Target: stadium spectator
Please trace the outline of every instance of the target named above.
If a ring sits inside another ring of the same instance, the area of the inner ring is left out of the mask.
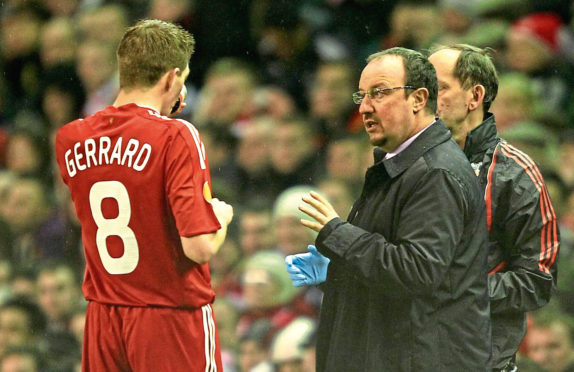
[[[290,187],[298,185],[311,185],[316,184],[324,172],[321,155],[319,152],[319,147],[316,129],[307,117],[297,116],[276,123],[271,132],[271,136],[269,146],[271,169],[271,181],[276,189],[276,195]]]
[[[239,340],[238,351],[238,363],[240,372],[273,372],[274,368],[270,360],[270,345],[272,337],[272,325],[270,321],[265,319],[261,319],[254,322],[243,334]]]
[[[46,0],[41,3],[46,11],[53,17],[70,17],[76,14],[81,5],[82,0]]]
[[[253,98],[253,102],[254,118],[270,117],[272,120],[281,121],[296,114],[297,107],[293,98],[286,90],[278,86],[272,85],[264,85],[256,87]]]
[[[260,70],[263,74],[266,83],[279,86],[286,90],[294,99],[299,110],[308,110],[307,101],[304,93],[307,89],[306,84],[311,78],[319,59],[318,52],[313,40],[309,25],[303,20],[299,1],[263,1],[264,5],[261,9],[260,16],[255,27],[254,38],[257,45],[257,55],[259,59]],[[256,24],[253,18],[252,23]]]
[[[360,193],[364,174],[367,168],[365,165],[365,156],[372,160],[372,146],[363,137],[355,136],[343,136],[332,139],[326,146],[326,155],[325,162],[326,176],[333,179],[344,183],[353,195],[357,195]]]
[[[43,24],[39,34],[40,42],[39,50],[43,71],[60,65],[73,66],[75,62],[77,42],[77,35],[74,22],[71,18],[63,17],[59,17],[50,19]]]
[[[194,25],[193,23],[196,15],[194,11],[194,0],[149,0],[149,4],[146,18],[157,19],[174,23],[179,25],[191,31]]]
[[[85,101],[85,93],[82,85],[73,67],[71,68],[65,65],[57,66],[46,71],[43,76],[41,104],[42,112],[50,132],[50,141],[55,134],[55,133],[61,126],[79,116]]]
[[[243,307],[237,326],[238,337],[243,337],[255,322],[263,319],[269,321],[271,325],[269,336],[273,337],[278,332],[299,316],[314,316],[314,309],[303,299],[304,291],[300,288],[293,287],[288,274],[284,268],[284,256],[277,252],[262,251],[249,258],[245,263],[242,277],[243,291],[242,295]]]
[[[26,121],[21,121],[22,125],[15,128],[11,131],[6,148],[6,169],[10,171],[15,175],[21,177],[35,177],[42,181],[48,189],[51,185],[51,180],[52,176],[51,169],[51,145],[47,137],[47,132],[31,120],[26,119]]]
[[[130,22],[130,15],[125,5],[127,1],[122,1],[122,3],[114,2],[108,2],[96,7],[87,7],[80,12],[76,18],[77,29],[79,34],[79,38],[82,43],[96,41],[108,45],[115,51],[124,33]],[[137,12],[136,8],[130,9],[133,12]],[[127,0],[130,1],[138,1],[136,0]]]
[[[27,108],[33,108],[38,106],[41,83],[40,73],[42,71],[38,48],[40,31],[43,22],[41,16],[33,6],[11,7],[7,5],[0,20],[0,42],[2,46],[2,62],[3,78],[5,86],[4,91],[3,115],[5,120],[10,120],[21,110]]]
[[[253,113],[253,99],[254,91],[258,84],[258,78],[251,65],[237,58],[224,58],[215,62],[206,73],[205,82],[200,92],[193,116],[193,121],[200,126],[215,125],[225,128],[239,138],[244,128],[252,117]]]
[[[69,324],[70,318],[73,312],[82,302],[78,274],[71,266],[63,262],[51,260],[43,263],[37,273],[37,301],[47,318],[47,330],[54,333],[65,332],[69,332]]]
[[[307,245],[312,243],[315,239],[316,233],[307,229],[300,224],[300,219],[306,216],[298,207],[300,201],[303,196],[311,191],[319,191],[316,187],[308,185],[298,185],[287,188],[279,194],[274,203],[272,213],[272,220],[273,228],[277,250],[284,256],[298,253],[305,252]]]
[[[239,244],[243,257],[249,257],[260,251],[271,249],[274,245],[274,240],[271,209],[266,205],[262,203],[256,203],[246,204],[239,217]]]
[[[394,7],[390,17],[390,29],[388,34],[384,35],[380,43],[382,48],[399,47],[403,47],[415,49],[422,49],[430,47],[442,33],[443,23],[440,19],[440,11],[435,5],[424,2],[410,1],[401,1]]]
[[[74,364],[81,349],[81,347],[70,328],[70,320],[76,307],[84,302],[81,295],[78,276],[73,267],[62,261],[48,260],[39,265],[36,281],[37,295],[37,302],[46,317],[46,331],[43,337],[44,341],[43,350],[46,354],[46,362],[52,369],[65,371],[70,369]]]
[[[569,372],[574,371],[574,350],[572,338],[574,324],[571,318],[559,311],[548,308],[530,313],[532,321],[528,329],[525,355],[549,372]]]
[[[3,355],[10,347],[19,346],[33,346],[40,347],[46,328],[46,318],[39,306],[34,302],[24,298],[17,297],[13,297],[4,302],[0,307],[0,355]]]
[[[209,125],[202,128],[202,140],[206,149],[206,155],[210,162],[210,171],[214,193],[220,196],[221,198],[230,202],[239,202],[239,195],[240,181],[238,173],[237,162],[235,158],[237,141],[237,138],[226,128],[214,125]]]
[[[37,281],[35,268],[28,269],[17,268],[13,270],[11,277],[10,287],[12,295],[15,297],[25,298],[32,301],[37,301],[37,287],[36,283]]]
[[[561,18],[556,14],[547,12],[529,14],[514,21],[506,35],[506,48],[504,56],[504,61],[510,69],[527,74],[534,82],[535,95],[537,103],[544,109],[544,116],[554,122],[559,128],[569,125],[567,111],[574,97],[574,74],[571,66],[560,51],[561,46],[560,30],[564,27]]]
[[[274,201],[276,194],[276,188],[271,175],[270,154],[270,144],[273,129],[277,122],[273,119],[269,118],[262,118],[254,120],[244,131],[238,141],[235,160],[237,164],[238,172],[237,178],[239,182],[237,193],[238,200],[242,200],[243,204],[247,205],[255,199],[265,201],[271,205]]]
[[[303,344],[315,328],[315,324],[312,319],[305,317],[298,317],[287,326],[277,333],[273,340],[271,347],[271,360],[277,372],[285,372],[302,371],[304,356]]]
[[[362,130],[362,122],[356,106],[349,98],[355,90],[358,70],[355,65],[348,61],[330,61],[319,63],[313,75],[313,80],[308,92],[309,100],[309,116],[316,124],[322,137],[322,141],[327,142],[334,138],[350,133],[356,133]]]
[[[8,193],[4,213],[5,220],[8,225],[12,244],[9,254],[15,268],[29,268],[34,267],[44,260],[50,258],[63,258],[67,253],[64,248],[65,234],[65,224],[58,216],[52,205],[43,183],[34,178],[19,178],[14,181]]]
[[[506,140],[512,145],[519,148],[530,156],[533,160],[537,162],[540,168],[546,170],[553,170],[558,168],[558,152],[559,140],[556,135],[554,130],[551,130],[548,126],[536,121],[523,121],[515,123],[513,126],[500,131],[500,136]]]
[[[78,49],[77,60],[77,73],[81,81],[86,93],[86,100],[83,106],[82,115],[87,116],[93,114],[98,111],[113,103],[114,99],[118,92],[118,81],[117,70],[115,62],[115,49],[112,44],[101,41],[87,41],[81,43]]]
[[[491,106],[491,111],[496,117],[497,130],[501,131],[505,130],[517,123],[535,120],[540,110],[538,108],[538,102],[535,96],[533,80],[528,75],[518,72],[508,72],[500,75],[499,80],[498,94]]]
[[[45,372],[47,369],[44,355],[36,348],[29,346],[19,346],[17,347],[10,347],[0,356],[0,372]],[[71,370],[59,370],[62,372],[71,372]]]

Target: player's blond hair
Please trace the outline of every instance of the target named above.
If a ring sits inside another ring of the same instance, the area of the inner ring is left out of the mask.
[[[127,30],[123,36],[117,51],[120,79],[120,89],[127,89],[137,87],[150,87],[156,84],[163,74],[176,67],[185,70],[194,51],[195,41],[192,35],[180,26],[171,23],[158,20],[142,20]]]

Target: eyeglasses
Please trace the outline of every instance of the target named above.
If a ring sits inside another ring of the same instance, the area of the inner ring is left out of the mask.
[[[352,98],[355,104],[360,105],[365,97],[367,94],[371,100],[379,100],[383,98],[383,96],[390,94],[391,91],[398,89],[418,89],[412,86],[398,86],[400,87],[384,88],[372,88],[365,92],[358,91],[352,94]]]

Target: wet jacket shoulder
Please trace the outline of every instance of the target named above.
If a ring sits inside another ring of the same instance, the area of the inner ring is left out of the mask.
[[[328,223],[319,234],[316,244],[321,253],[331,258],[322,307],[317,356],[319,371],[481,371],[487,369],[490,350],[490,330],[486,270],[486,227],[484,223],[484,205],[477,178],[464,154],[452,139],[444,123],[439,120],[428,128],[408,147],[393,158],[379,161],[367,171],[363,192],[356,202],[347,221],[336,219]]]
[[[488,260],[490,296],[493,321],[493,348],[495,367],[515,353],[526,331],[525,313],[540,307],[548,302],[556,282],[556,262],[559,246],[559,233],[555,213],[540,171],[537,165],[529,156],[497,136],[494,115],[488,114],[484,122],[469,134],[465,146],[465,152],[477,172],[484,194],[487,216],[487,225],[489,232],[489,255]]]

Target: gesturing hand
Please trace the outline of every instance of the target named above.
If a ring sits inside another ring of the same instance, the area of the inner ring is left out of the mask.
[[[309,195],[302,198],[302,200],[308,205],[300,205],[298,210],[300,210],[315,220],[316,222],[303,219],[299,222],[305,226],[315,231],[319,232],[328,222],[334,218],[339,217],[332,205],[323,197],[312,190]]]
[[[308,245],[308,249],[309,253],[305,253],[290,255],[285,258],[287,269],[294,286],[315,285],[322,283],[326,280],[327,270],[330,260],[326,257],[319,253],[314,245]]]

